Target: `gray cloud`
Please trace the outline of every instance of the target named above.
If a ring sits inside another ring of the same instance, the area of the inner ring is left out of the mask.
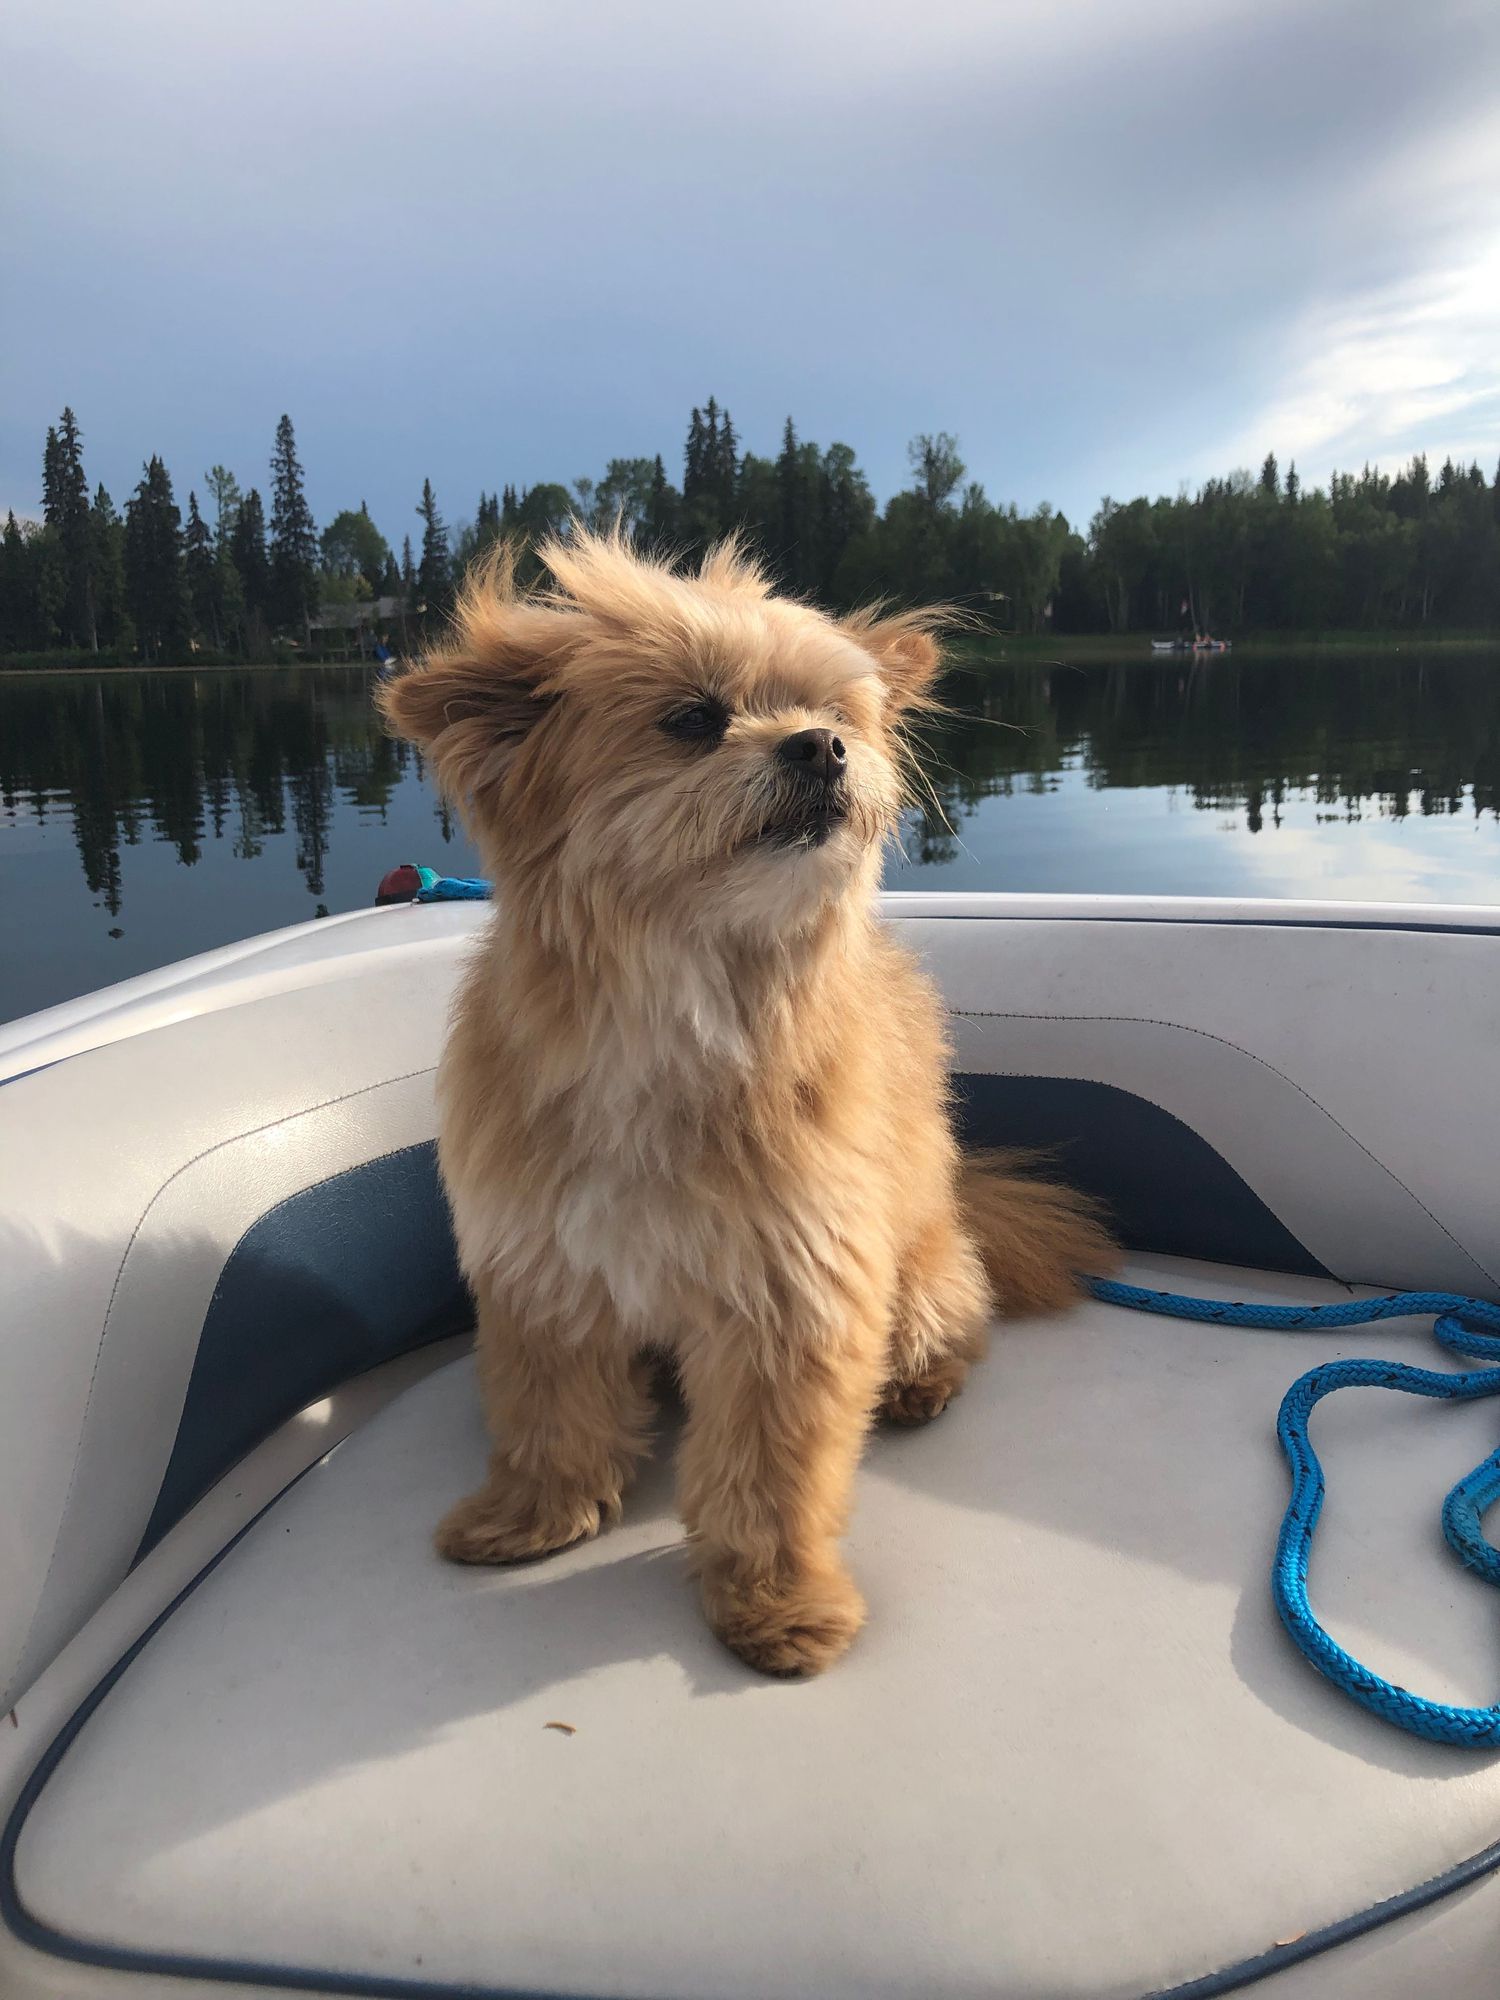
[[[40,431],[67,399],[84,421],[90,469],[122,498],[148,450],[162,450],[183,492],[217,458],[258,479],[280,409],[293,412],[320,515],[365,496],[388,533],[404,533],[424,475],[451,516],[471,511],[479,486],[597,472],[606,455],[662,450],[672,465],[689,405],[712,391],[728,401],[750,446],[773,451],[788,409],[807,435],[853,442],[883,492],[905,478],[904,441],[917,428],[951,428],[992,495],[1089,513],[1101,493],[1161,488],[1275,450],[1337,450],[1346,463],[1425,441],[1468,451],[1493,441],[1500,304],[1481,283],[1500,225],[1486,136],[1500,100],[1500,9],[1466,4],[1337,4],[938,0],[917,9],[862,0],[785,0],[738,11],[580,4],[567,11],[476,0],[213,9],[159,0],[124,10],[34,1],[0,30],[8,303],[0,371],[0,503],[34,505]]]

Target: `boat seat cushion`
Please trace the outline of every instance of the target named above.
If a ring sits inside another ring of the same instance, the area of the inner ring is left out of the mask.
[[[430,1549],[433,1522],[480,1475],[486,1453],[469,1361],[446,1367],[411,1389],[288,1490],[163,1621],[81,1728],[30,1809],[16,1848],[16,1891],[34,1921],[148,1967],[187,1953],[243,1977],[251,1965],[405,1982],[398,1990],[678,1996],[1135,1996],[1224,1967],[1428,1879],[1500,1837],[1500,1769],[1482,1758],[1404,1738],[1351,1705],[1301,1661],[1275,1622],[1266,1577],[1287,1481],[1272,1431],[1279,1397],[1296,1373],[1337,1352],[1433,1357],[1403,1323],[1334,1340],[1164,1322],[1089,1303],[1062,1320],[1006,1328],[964,1397],[931,1428],[877,1436],[862,1471],[849,1555],[870,1601],[870,1623],[844,1663],[808,1685],[762,1681],[711,1639],[685,1569],[665,1444],[633,1495],[623,1525],[544,1564],[500,1573],[446,1567]],[[1313,1576],[1314,1603],[1351,1648],[1387,1674],[1434,1697],[1485,1702],[1497,1694],[1492,1605],[1441,1547],[1440,1495],[1492,1445],[1493,1411],[1350,1394],[1315,1418],[1332,1494]],[[1297,1300],[1348,1296],[1325,1283],[1160,1264],[1132,1275],[1230,1296]]]

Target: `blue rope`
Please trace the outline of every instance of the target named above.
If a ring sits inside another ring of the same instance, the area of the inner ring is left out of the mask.
[[[1325,1493],[1323,1471],[1310,1439],[1309,1418],[1317,1403],[1340,1388],[1370,1386],[1444,1400],[1468,1400],[1500,1394],[1500,1365],[1449,1374],[1371,1358],[1325,1362],[1300,1377],[1285,1394],[1279,1411],[1276,1430],[1291,1472],[1291,1494],[1278,1539],[1272,1574],[1273,1597],[1283,1624],[1302,1653],[1321,1673],[1366,1708],[1400,1728],[1435,1741],[1475,1748],[1500,1748],[1500,1705],[1473,1709],[1423,1699],[1375,1674],[1337,1644],[1311,1612],[1307,1584],[1311,1548]],[[1282,1331],[1337,1329],[1395,1318],[1433,1315],[1435,1339],[1455,1354],[1500,1364],[1500,1305],[1442,1292],[1409,1292],[1321,1307],[1250,1305],[1189,1297],[1102,1280],[1091,1280],[1092,1293],[1104,1303],[1212,1324]],[[1454,1486],[1444,1502],[1441,1519],[1446,1540],[1462,1562],[1489,1583],[1500,1584],[1500,1551],[1484,1537],[1483,1513],[1500,1495],[1499,1449]]]

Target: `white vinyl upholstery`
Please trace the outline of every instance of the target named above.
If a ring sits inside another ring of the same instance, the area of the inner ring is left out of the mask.
[[[240,1235],[259,1213],[332,1173],[433,1136],[432,1084],[452,986],[483,905],[374,910],[244,943],[0,1029],[0,1547],[0,1706],[25,1687],[127,1571],[160,1487],[208,1299]],[[1338,1277],[1500,1293],[1500,1208],[1493,1199],[1493,1108],[1500,1099],[1500,937],[1465,911],[1296,910],[1296,906],[896,895],[885,909],[944,986],[960,1070],[1107,1082],[1169,1112],[1214,1148],[1312,1256]]]
[[[875,1441],[850,1545],[872,1618],[848,1662],[807,1688],[759,1683],[709,1639],[684,1575],[665,1464],[649,1471],[620,1530],[535,1570],[486,1575],[445,1569],[428,1551],[432,1521],[475,1476],[484,1451],[466,1366],[420,1381],[277,1502],[128,1667],[24,1819],[15,1880],[28,1909],[77,1940],[350,1974],[605,1995],[1132,1995],[1207,1972],[1408,1887],[1500,1838],[1500,1775],[1482,1759],[1404,1740],[1351,1707],[1301,1663],[1275,1624],[1265,1579],[1286,1480],[1271,1434],[1277,1400],[1296,1372],[1337,1351],[1434,1358],[1393,1327],[1332,1342],[1148,1321],[1087,1306],[1063,1323],[1008,1329],[968,1395],[930,1432]],[[136,1585],[173,1592],[244,1518],[232,1477],[127,1579],[176,1442],[205,1317],[246,1234],[301,1192],[431,1139],[433,1076],[452,984],[482,907],[367,912],[232,947],[0,1030],[0,1808],[6,1811],[75,1696],[122,1651],[98,1635]],[[898,895],[886,909],[943,984],[961,1073],[1101,1084],[1171,1114],[1336,1278],[1500,1293],[1493,1126],[1500,1089],[1500,933],[1481,912]],[[1423,1694],[1474,1703],[1497,1696],[1493,1609],[1446,1555],[1436,1525],[1441,1493],[1494,1444],[1492,1409],[1345,1395],[1314,1420],[1333,1490],[1313,1579],[1315,1605],[1362,1658]],[[1273,1980],[1270,1993],[1365,2000],[1493,1993],[1496,1882]],[[0,1994],[109,1997],[165,1989],[165,1973],[70,1966],[0,1933]],[[1332,1287],[1217,1269],[1164,1278],[1235,1296],[1332,1297]]]
[[[1494,1200],[1495,1114],[1500,1101],[1500,934],[1246,922],[1013,919],[1001,924],[912,913],[899,933],[923,951],[945,989],[959,1069],[1082,1078],[1114,1084],[1170,1111],[1218,1150],[1325,1267],[1341,1277],[1410,1288],[1448,1288],[1500,1298],[1500,1208]]]
[[[150,1514],[177,1423],[205,1311],[223,1266],[247,1225],[288,1195],[350,1165],[435,1134],[432,1084],[455,957],[436,968],[421,954],[384,965],[375,979],[263,993],[236,1006],[183,1017],[60,1059],[0,1087],[0,1568],[0,1703],[8,1705],[125,1572]]]
[[[64,1933],[134,1950],[517,1990],[643,1996],[1130,1996],[1206,1973],[1426,1879],[1500,1836],[1500,1768],[1398,1735],[1350,1705],[1299,1659],[1275,1622],[1266,1577],[1286,1482],[1272,1427],[1279,1396],[1298,1371],[1337,1352],[1432,1357],[1403,1324],[1334,1340],[1168,1323],[1087,1305],[1063,1320],[1007,1328],[964,1397],[932,1428],[876,1438],[861,1476],[850,1558],[870,1600],[870,1623],[844,1664],[807,1686],[758,1680],[703,1628],[681,1558],[665,1451],[602,1540],[506,1574],[447,1568],[430,1551],[432,1521],[479,1474],[485,1447],[468,1363],[441,1370],[401,1396],[283,1497],[151,1639],[68,1751],[22,1827],[16,1881],[28,1911]],[[1315,1419],[1332,1495],[1312,1579],[1316,1606],[1357,1653],[1421,1693],[1472,1702],[1497,1695],[1492,1607],[1442,1549],[1435,1513],[1445,1487],[1493,1444],[1494,1409],[1345,1395]],[[1441,1905],[1424,1920],[1434,1992],[1464,2000],[1494,1992],[1492,1940]],[[1343,1297],[1338,1287],[1163,1264],[1135,1268],[1137,1279],[1249,1298]],[[1369,1980],[1328,1989],[1398,2000],[1371,1946],[1358,1946]],[[1324,1991],[1308,1966],[1293,1990]]]

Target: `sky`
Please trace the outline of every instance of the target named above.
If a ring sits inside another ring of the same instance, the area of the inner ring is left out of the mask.
[[[749,448],[774,455],[788,413],[804,437],[853,444],[881,499],[907,482],[907,440],[946,428],[993,500],[1059,505],[1081,525],[1102,497],[1169,492],[1276,454],[1311,484],[1370,460],[1393,467],[1417,448],[1494,466],[1500,451],[1500,5],[1484,0],[848,0],[575,0],[567,7],[509,0],[260,0],[245,8],[182,0],[14,0],[0,12],[0,510],[37,511],[44,427],[70,402],[81,420],[88,472],[123,502],[151,451],[164,455],[182,500],[216,461],[262,489],[277,415],[291,413],[318,521],[363,499],[393,542],[411,530],[424,477],[451,524],[472,515],[481,489],[600,474],[609,457],[662,454],[677,479],[689,409],[717,394]]]

